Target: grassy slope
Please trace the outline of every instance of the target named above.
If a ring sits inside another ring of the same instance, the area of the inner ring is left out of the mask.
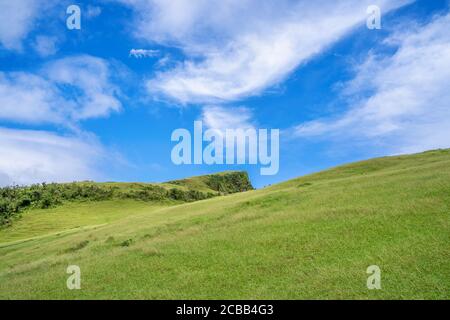
[[[53,208],[47,209],[37,209],[26,213],[11,226],[0,231],[0,244],[24,240],[49,234],[69,231],[85,227],[107,224],[108,223],[143,212],[148,213],[161,208],[170,206],[170,202],[165,202],[149,203],[141,201],[129,200],[109,200],[111,201],[89,202],[73,202]]]
[[[450,298],[450,150],[440,150],[411,156],[384,158],[348,165],[286,182],[269,188],[165,208],[140,210],[109,224],[41,237],[8,245],[0,244],[0,298],[325,298]],[[66,290],[66,267],[70,264],[80,265],[82,273],[82,290]],[[382,290],[367,290],[366,285],[366,267],[374,264],[380,266],[382,273]],[[111,206],[111,212],[120,216],[123,210],[120,206]],[[120,244],[132,238],[132,245],[125,247]]]
[[[239,192],[253,189],[246,172],[234,171],[228,171],[215,174],[192,177],[188,179],[176,180],[164,183],[120,183],[114,182],[98,183],[86,181],[67,184],[54,184],[0,189],[0,234],[0,243],[44,235],[53,232],[111,222],[120,218],[134,214],[144,210],[148,213],[155,209],[231,193]]]

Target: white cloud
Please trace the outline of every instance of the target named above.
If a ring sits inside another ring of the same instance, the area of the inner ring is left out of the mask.
[[[53,1],[31,0],[10,1],[5,0],[0,0],[0,44],[6,49],[11,50],[22,51],[23,47],[23,42],[27,36],[34,28],[38,19],[44,16],[49,8],[57,2]]]
[[[60,122],[63,120],[62,108],[64,108],[65,102],[59,95],[56,88],[46,80],[39,76],[27,73],[19,72],[14,72],[6,73],[0,72],[0,119],[29,123],[37,123]]]
[[[227,129],[245,129],[254,128],[254,124],[252,121],[253,115],[250,109],[243,107],[234,107],[212,106],[203,107],[201,119],[203,123],[207,128],[212,129],[222,130],[223,131]]]
[[[12,1],[2,0],[0,3],[0,43],[7,49],[22,49],[22,41],[32,27],[32,24],[37,15],[36,11],[39,6],[39,2],[34,0]]]
[[[367,97],[353,104],[348,112],[341,117],[330,119],[321,119],[300,125],[295,130],[298,137],[317,136],[332,137],[347,144],[353,138],[367,145],[382,145],[393,153],[408,153],[450,146],[450,32],[450,14],[435,19],[426,25],[401,31],[388,39],[385,43],[398,46],[396,53],[387,57],[371,57],[360,67],[354,80],[348,83],[345,93],[353,99],[353,94],[370,93]]]
[[[87,18],[94,18],[98,16],[102,13],[102,11],[101,7],[96,6],[88,5],[85,14]]]
[[[96,142],[89,139],[84,139],[77,137],[70,137],[60,136],[53,133],[42,131],[20,130],[0,128],[0,186],[15,184],[27,184],[45,182],[67,182],[90,179],[98,179],[101,175],[97,169],[98,162],[104,157],[104,152],[101,146]]]
[[[57,124],[80,134],[78,122],[85,119],[106,116],[121,109],[120,93],[115,84],[115,77],[121,77],[121,71],[114,65],[102,59],[85,55],[55,60],[45,65],[35,73],[25,72],[0,72],[0,119],[9,122],[29,124]],[[100,144],[85,134],[81,136],[64,136],[45,131],[17,130],[0,128],[0,185],[8,185],[13,183],[26,184],[47,181],[67,181],[99,178],[98,162],[108,156]]]
[[[158,55],[159,53],[159,51],[157,50],[143,49],[131,49],[129,53],[129,56],[132,57],[139,58],[154,57]]]
[[[59,123],[74,122],[85,119],[104,116],[121,109],[121,104],[117,96],[119,90],[112,84],[110,66],[106,60],[89,56],[75,56],[54,61],[45,66],[39,73],[35,74],[20,72],[0,72],[0,119],[26,123]]]
[[[53,55],[58,51],[57,44],[58,40],[57,37],[51,36],[43,36],[41,35],[36,37],[36,39],[34,43],[34,48],[41,57],[45,57]]]
[[[65,99],[69,100],[69,104],[73,103],[77,106],[71,110],[71,118],[76,120],[99,117],[108,115],[112,112],[121,110],[121,104],[117,97],[119,90],[111,81],[112,76],[108,62],[102,59],[90,56],[84,55],[61,59],[51,63],[45,68],[44,73],[52,82],[66,86],[71,86],[75,91],[72,99]]]
[[[364,22],[367,17],[366,10],[368,5],[379,4],[385,12],[409,2],[401,0],[390,1],[382,0],[306,1],[278,1],[246,0],[240,1],[226,0],[218,2],[203,0],[146,1],[134,0],[121,0],[136,9],[138,17],[135,22],[135,35],[148,41],[181,48],[187,56],[186,60],[176,67],[160,73],[147,84],[151,92],[164,95],[177,100],[182,103],[201,102],[215,102],[235,100],[258,93],[282,80],[302,63],[320,53],[329,45],[335,42],[357,25]]]
[[[106,116],[121,109],[120,93],[115,84],[116,77],[120,77],[122,70],[105,60],[87,55],[82,55],[57,60],[50,62],[34,73],[26,72],[0,72],[0,119],[9,122],[17,122],[27,124],[57,124],[80,134],[78,122],[85,119]],[[17,130],[0,128],[0,186],[14,183],[25,184],[47,181],[67,181],[99,178],[100,174],[97,165],[107,155],[99,143],[84,134],[80,136],[64,136],[45,131]]]
[[[166,54],[166,55],[159,59],[155,64],[156,68],[163,68],[167,66],[172,60],[170,56]]]

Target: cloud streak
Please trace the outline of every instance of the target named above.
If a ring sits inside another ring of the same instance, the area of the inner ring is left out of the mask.
[[[337,2],[331,1],[259,1],[222,1],[218,2],[177,0],[173,1],[158,1],[121,0],[136,9],[138,17],[135,22],[136,28],[135,36],[152,42],[179,47],[185,54],[186,58],[174,68],[158,73],[154,79],[149,80],[147,86],[151,93],[168,97],[180,103],[213,103],[231,101],[258,94],[283,80],[295,69],[324,50],[328,46],[334,43],[367,18],[366,10],[369,5],[378,4],[387,12],[412,1],[374,1],[346,0]]]
[[[351,104],[349,110],[341,116],[327,119],[320,119],[297,126],[294,130],[296,136],[303,138],[309,137],[330,138],[346,144],[357,141],[367,146],[380,146],[392,153],[408,153],[450,146],[450,92],[448,88],[450,76],[450,14],[436,18],[428,24],[396,33],[386,40],[386,44],[396,46],[397,52],[390,56],[371,56],[358,70],[355,78],[346,85],[345,94],[354,99],[354,94],[367,93],[365,98]]]

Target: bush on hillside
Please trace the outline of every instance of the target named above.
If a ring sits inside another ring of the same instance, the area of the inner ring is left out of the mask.
[[[253,190],[253,186],[251,184],[247,172],[232,172],[227,174],[217,175],[210,175],[206,176],[206,184],[212,189],[224,194],[228,194]]]

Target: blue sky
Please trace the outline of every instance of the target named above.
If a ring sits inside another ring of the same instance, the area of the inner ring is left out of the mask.
[[[226,170],[247,169],[255,186],[260,187],[347,162],[379,156],[417,152],[431,149],[450,147],[450,8],[448,0],[422,1],[393,0],[377,1],[344,0],[340,1],[196,1],[126,0],[82,1],[0,0],[0,185],[79,180],[120,181],[161,181]],[[192,130],[194,120],[203,120],[206,127],[222,126],[280,129],[280,168],[277,175],[261,177],[258,165],[173,165],[170,155],[175,143],[170,140],[172,131],[180,127]],[[368,5],[378,5],[382,11],[382,30],[369,30],[366,25]],[[81,30],[70,30],[66,27],[67,7],[76,3],[81,9]],[[148,55],[141,57],[129,55],[132,49],[148,50]]]

